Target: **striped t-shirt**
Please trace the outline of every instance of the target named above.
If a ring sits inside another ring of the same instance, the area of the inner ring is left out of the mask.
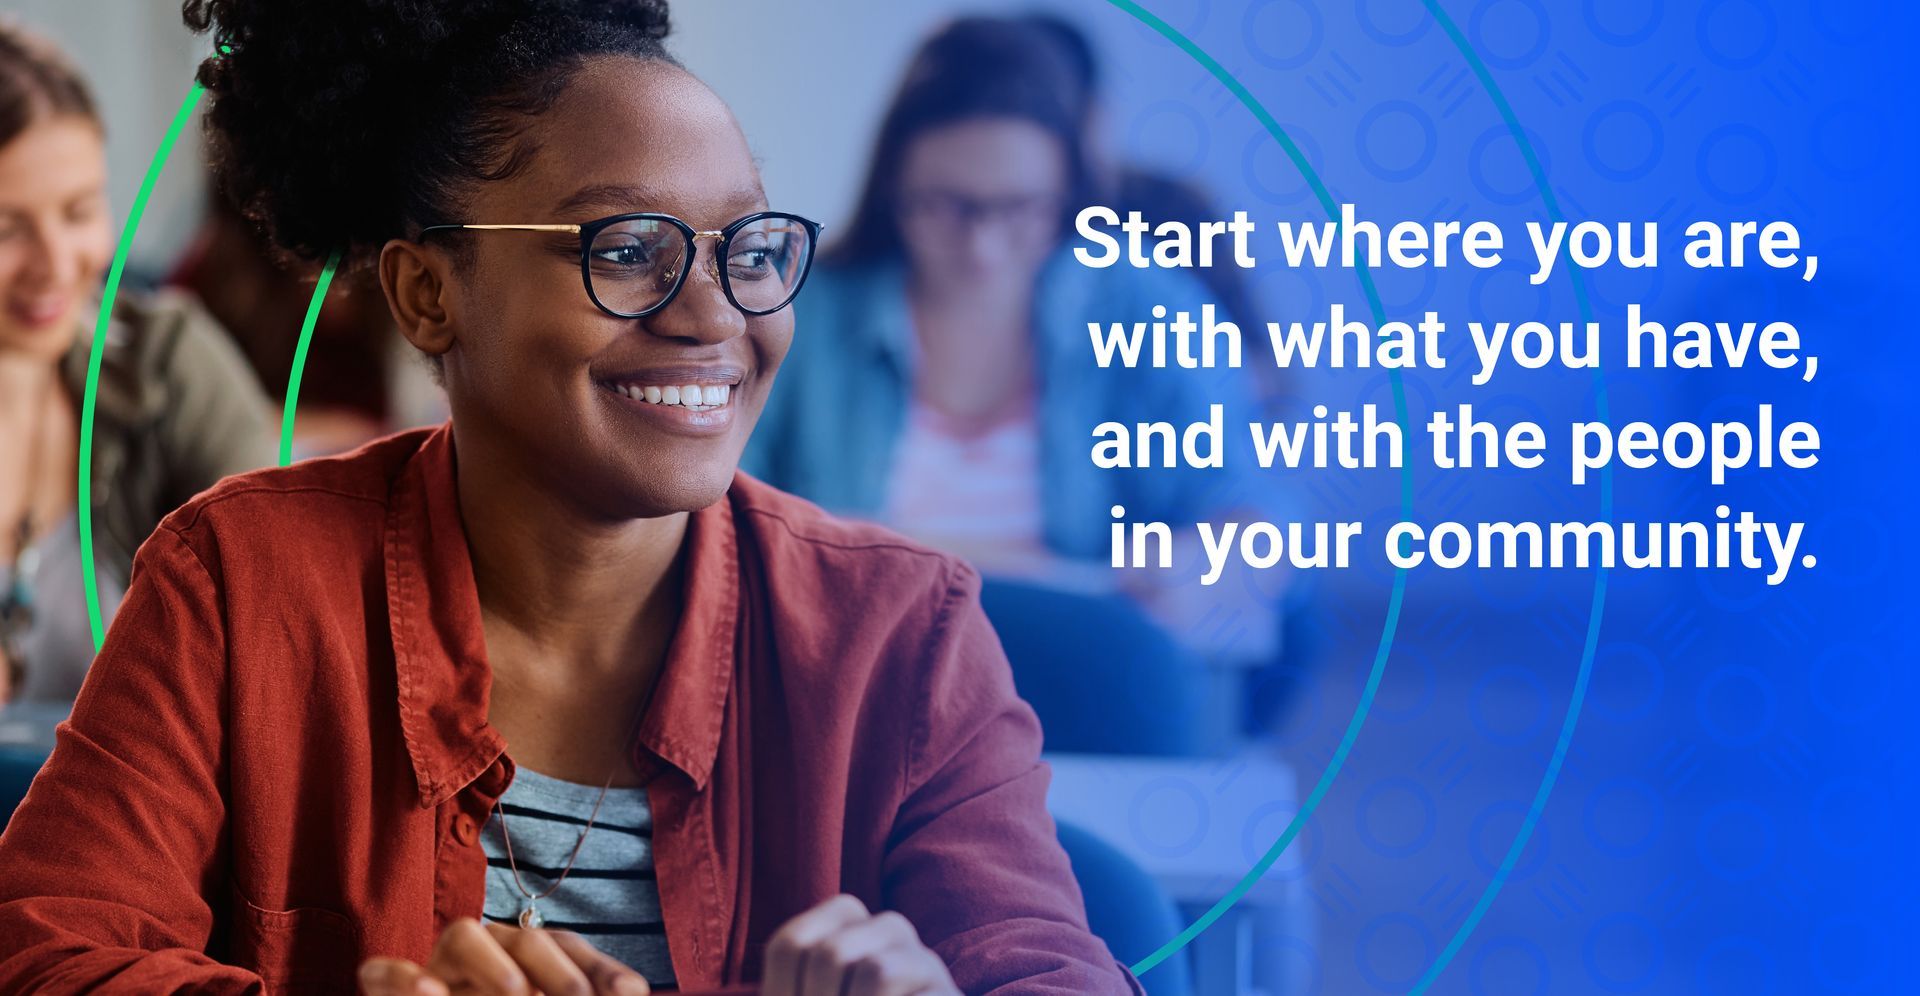
[[[536,902],[544,927],[572,931],[642,974],[656,991],[673,987],[675,980],[667,945],[652,852],[652,821],[645,788],[610,788],[570,870],[555,892]],[[560,876],[601,792],[601,786],[560,781],[520,767],[498,805],[511,837],[513,862],[525,891],[539,896]],[[489,921],[515,925],[527,901],[510,868],[498,813],[482,830],[482,845],[489,862],[484,914]]]

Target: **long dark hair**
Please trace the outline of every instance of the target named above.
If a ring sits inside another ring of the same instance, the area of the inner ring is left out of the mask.
[[[6,21],[0,21],[0,148],[9,144],[36,121],[46,117],[65,116],[84,117],[99,126],[101,119],[90,91],[77,69],[49,42]]]
[[[1093,181],[1082,141],[1087,96],[1079,73],[1056,39],[1029,18],[969,17],[953,21],[926,40],[915,53],[882,121],[855,213],[845,232],[826,252],[830,262],[853,263],[895,258],[904,250],[897,219],[898,184],[908,148],[917,137],[941,127],[981,118],[1010,117],[1036,124],[1059,140],[1068,163],[1069,187],[1061,224],[1091,199]]]

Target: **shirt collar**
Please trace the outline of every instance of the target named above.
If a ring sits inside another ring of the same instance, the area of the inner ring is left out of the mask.
[[[455,487],[453,437],[447,424],[430,433],[391,486],[384,543],[384,561],[390,630],[394,649],[401,726],[423,808],[440,805],[485,772],[505,750],[504,738],[487,723],[491,675],[486,659],[480,607]],[[685,774],[699,790],[706,787],[717,753],[734,667],[739,600],[737,544],[730,500],[724,499],[690,516],[683,611],[648,710],[637,729],[632,758],[643,772],[653,767],[656,758]]]

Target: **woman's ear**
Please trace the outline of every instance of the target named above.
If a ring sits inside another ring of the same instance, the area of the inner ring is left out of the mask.
[[[420,243],[394,238],[382,247],[378,267],[382,287],[401,334],[417,349],[429,356],[442,356],[452,348],[454,341],[451,301],[451,263],[446,254],[432,251]]]

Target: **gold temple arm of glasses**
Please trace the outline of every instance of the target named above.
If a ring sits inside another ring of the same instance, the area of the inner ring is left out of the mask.
[[[464,229],[487,230],[514,230],[579,234],[583,226],[566,224],[465,224],[454,226],[434,226],[438,227],[450,227]]]

